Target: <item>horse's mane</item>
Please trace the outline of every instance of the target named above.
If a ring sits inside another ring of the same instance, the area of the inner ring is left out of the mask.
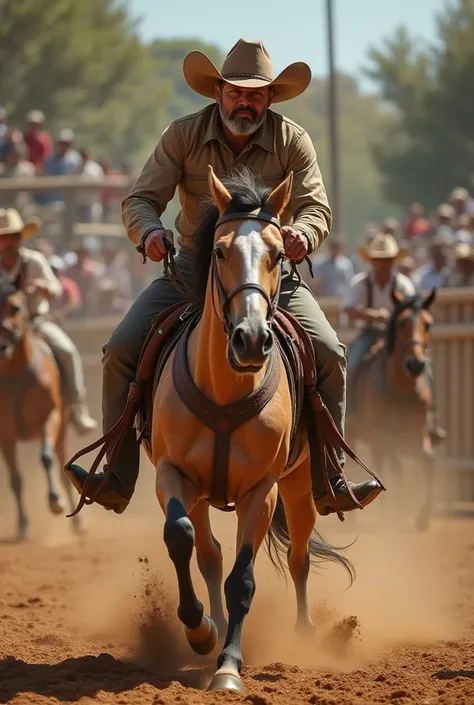
[[[6,299],[15,293],[16,289],[16,285],[8,276],[4,275],[0,275],[0,302]]]
[[[406,298],[396,306],[391,316],[387,325],[386,342],[386,348],[388,355],[392,354],[395,348],[397,319],[405,310],[410,309],[418,312],[422,307],[423,301],[419,293]]]
[[[194,235],[196,256],[192,282],[193,293],[200,301],[204,300],[212,257],[214,237],[214,233],[219,216],[219,211],[209,198],[205,203],[205,210],[197,230]],[[244,213],[265,205],[271,190],[264,185],[260,177],[255,175],[246,167],[238,167],[229,173],[222,181],[233,198],[225,212]]]

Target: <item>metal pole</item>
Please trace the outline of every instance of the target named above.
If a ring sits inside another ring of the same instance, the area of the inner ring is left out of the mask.
[[[329,129],[331,173],[331,180],[330,201],[333,217],[332,231],[337,235],[341,235],[342,224],[341,215],[340,181],[339,170],[339,153],[338,130],[337,91],[337,79],[335,67],[334,53],[334,31],[333,0],[326,0],[327,27],[328,47],[329,79],[328,88],[329,107],[328,111]]]

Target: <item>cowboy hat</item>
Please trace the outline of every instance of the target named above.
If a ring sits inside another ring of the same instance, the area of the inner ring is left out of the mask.
[[[359,246],[357,250],[360,257],[365,260],[376,259],[398,259],[408,256],[410,253],[407,248],[400,248],[396,240],[392,235],[383,233],[378,233],[371,238],[370,242],[366,245]]]
[[[240,38],[226,56],[220,72],[205,54],[199,51],[192,51],[184,58],[183,69],[184,77],[190,87],[199,94],[209,98],[215,98],[214,87],[222,80],[238,87],[251,88],[272,87],[274,91],[273,102],[277,103],[294,98],[304,92],[310,83],[311,79],[311,71],[308,65],[302,62],[295,62],[284,69],[277,77],[273,78],[272,62],[266,49],[261,41],[249,41]]]
[[[455,245],[454,251],[454,255],[456,259],[467,260],[474,260],[474,248],[470,243],[460,242]]]
[[[37,218],[32,218],[25,223],[18,211],[12,208],[0,209],[0,236],[20,234],[22,240],[28,240],[34,237],[39,233],[41,226],[41,221]]]

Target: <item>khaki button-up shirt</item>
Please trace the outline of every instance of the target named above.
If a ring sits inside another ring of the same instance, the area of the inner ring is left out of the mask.
[[[5,270],[0,266],[0,273],[7,276],[13,281],[17,278],[21,271],[23,271],[23,288],[26,289],[37,279],[43,280],[47,286],[49,298],[53,299],[57,299],[63,294],[63,288],[60,282],[54,273],[47,259],[41,252],[20,246],[18,260],[15,266],[10,270]],[[42,293],[36,292],[26,294],[27,305],[30,316],[38,315],[43,316],[47,315],[49,311],[49,299]]]
[[[218,109],[215,103],[195,114],[174,121],[164,132],[155,150],[148,160],[128,196],[122,203],[122,219],[130,240],[137,245],[150,231],[162,227],[160,217],[178,187],[181,209],[175,224],[179,234],[178,243],[184,247],[193,248],[193,236],[198,226],[203,209],[203,201],[209,197],[208,182],[208,164],[212,165],[217,176],[222,179],[231,169],[241,165],[250,168],[253,173],[261,176],[265,185],[274,189],[292,170],[294,175],[292,197],[281,218],[282,224],[291,224],[307,237],[310,252],[317,248],[330,232],[331,212],[313,144],[306,131],[290,120],[268,109],[264,123],[254,134],[244,151],[236,157],[227,144],[219,124]]]

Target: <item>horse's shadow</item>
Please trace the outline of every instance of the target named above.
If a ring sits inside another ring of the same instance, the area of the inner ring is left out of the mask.
[[[186,687],[200,689],[205,687],[212,674],[212,669],[207,665],[199,668],[185,669],[173,669],[173,672],[160,671],[160,663],[155,672],[151,672],[132,662],[119,660],[107,653],[103,653],[98,656],[85,656],[77,658],[69,658],[55,664],[30,664],[10,656],[0,660],[0,703],[7,703],[20,693],[29,693],[46,697],[53,697],[60,701],[75,702],[85,697],[94,698],[99,691],[116,694],[133,689],[143,684],[150,685],[161,691],[169,687],[172,681],[178,682]]]

